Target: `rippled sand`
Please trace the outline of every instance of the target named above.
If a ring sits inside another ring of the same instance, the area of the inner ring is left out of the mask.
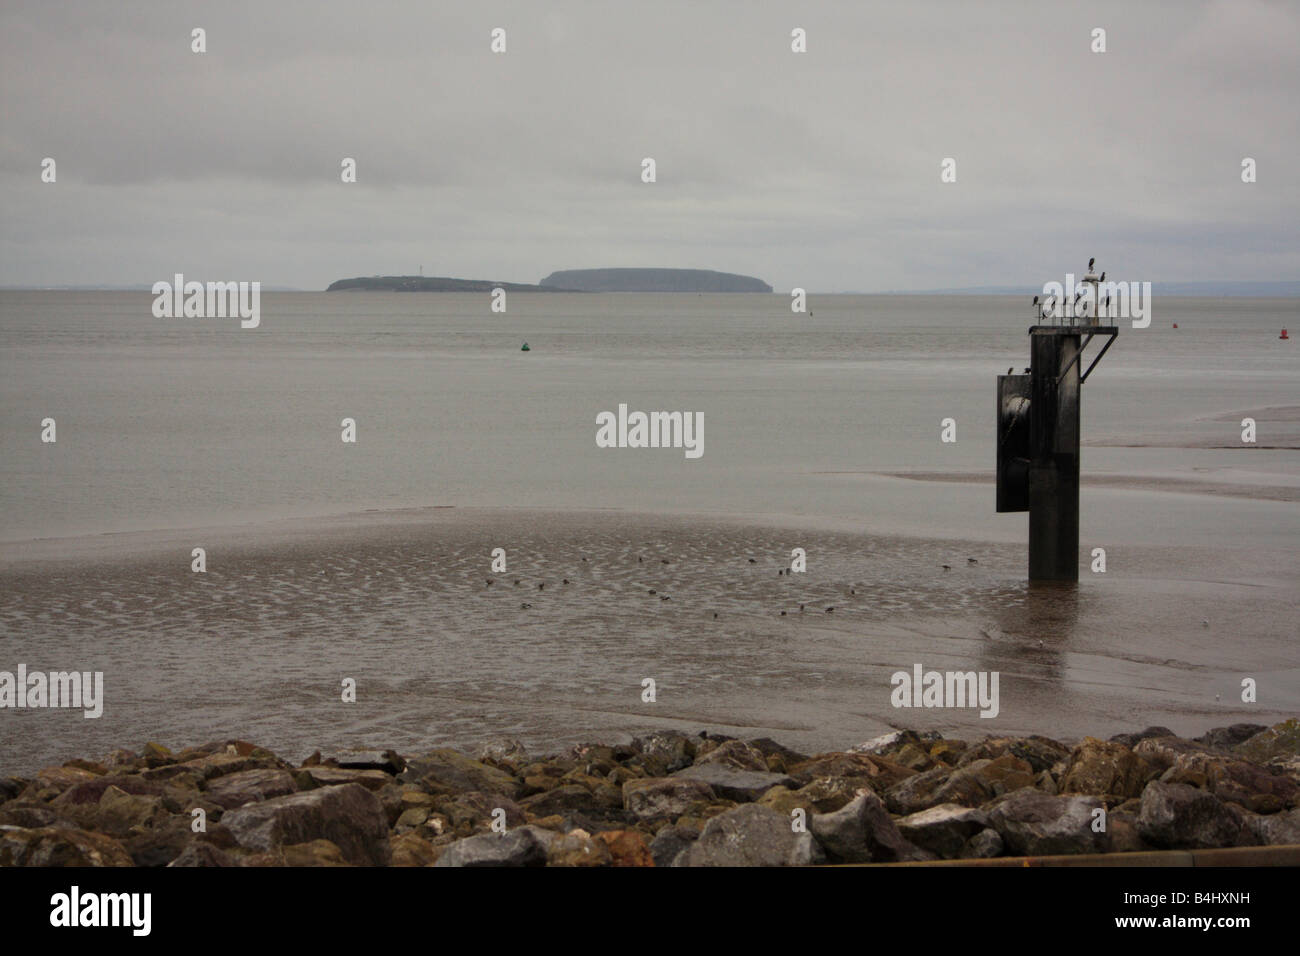
[[[1032,732],[1067,738],[1163,723],[1184,734],[1235,721],[1271,722],[1300,712],[1294,628],[1300,574],[1288,555],[1160,549],[1113,550],[1107,575],[1085,574],[1079,588],[1029,588],[1024,582],[1024,547],[798,530],[798,519],[765,523],[608,513],[431,510],[377,513],[222,531],[113,535],[4,545],[0,555],[0,670],[103,670],[108,700],[101,720],[86,720],[79,711],[6,711],[0,721],[0,773],[14,773],[152,740],[175,746],[233,735],[257,741],[292,759],[321,746],[380,745],[408,750],[446,744],[469,746],[506,735],[542,749],[660,726],[767,737],[806,749],[849,746],[896,724],[971,734]],[[998,670],[1002,712],[990,721],[973,710],[902,710],[891,707],[889,676],[916,663],[938,670]],[[808,551],[808,573],[785,575],[794,546]],[[1258,679],[1260,704],[1238,700],[1241,677]],[[190,572],[190,549],[207,548],[207,573]],[[508,573],[490,573],[491,550],[507,549]],[[356,679],[358,703],[340,701],[341,680]],[[657,681],[657,702],[641,702],[643,678]]]

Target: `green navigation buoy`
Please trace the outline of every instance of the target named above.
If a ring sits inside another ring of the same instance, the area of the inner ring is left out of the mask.
[[[525,341],[522,346],[521,351],[530,351],[530,347],[529,346]]]

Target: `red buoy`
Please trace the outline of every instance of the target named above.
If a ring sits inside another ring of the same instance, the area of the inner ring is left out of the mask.
[[[1280,339],[1285,340],[1289,339],[1289,337],[1287,329],[1283,328],[1279,337]]]
[[[1178,324],[1176,322],[1172,324],[1173,329],[1174,328],[1178,328]]]

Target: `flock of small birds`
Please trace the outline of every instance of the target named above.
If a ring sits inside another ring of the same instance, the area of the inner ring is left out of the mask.
[[[671,597],[667,595],[660,595],[656,589],[650,588],[647,595],[658,596],[662,602],[671,601]],[[778,576],[788,576],[794,573],[791,568],[783,568],[778,570]],[[973,566],[979,563],[975,557],[967,557],[967,566]],[[496,580],[492,578],[486,578],[486,587],[492,587]],[[530,603],[525,602],[520,605],[521,609],[527,610],[534,606]],[[824,613],[832,613],[836,610],[835,606],[829,606],[824,609]],[[940,565],[944,571],[952,571],[952,566],[948,564]],[[542,591],[545,587],[545,582],[538,582],[537,590]],[[855,587],[849,587],[849,594],[856,597],[856,591]],[[804,613],[806,609],[806,604],[799,604],[799,612]],[[667,565],[671,564],[670,559],[660,559],[662,564]],[[747,563],[758,564],[757,559],[750,557]],[[564,578],[561,582],[566,586],[571,583],[570,579]],[[714,620],[719,620],[719,614],[715,610],[712,614]],[[514,578],[514,585],[521,585],[521,579]],[[780,610],[780,616],[787,616],[787,610]],[[638,555],[637,562],[644,563],[644,558]],[[589,559],[584,556],[581,560],[586,563]],[[1203,621],[1203,625],[1208,627],[1209,621]],[[1037,646],[1042,647],[1044,643],[1040,640]]]

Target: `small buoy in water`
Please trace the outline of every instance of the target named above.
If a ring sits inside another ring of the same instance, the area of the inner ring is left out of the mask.
[[[527,342],[524,342],[521,348],[521,351],[530,351],[530,348]]]
[[[1175,322],[1176,323],[1172,323],[1172,327],[1176,329],[1178,328],[1178,324]]]
[[[1287,329],[1283,328],[1280,334],[1279,339],[1288,341],[1289,337]]]

